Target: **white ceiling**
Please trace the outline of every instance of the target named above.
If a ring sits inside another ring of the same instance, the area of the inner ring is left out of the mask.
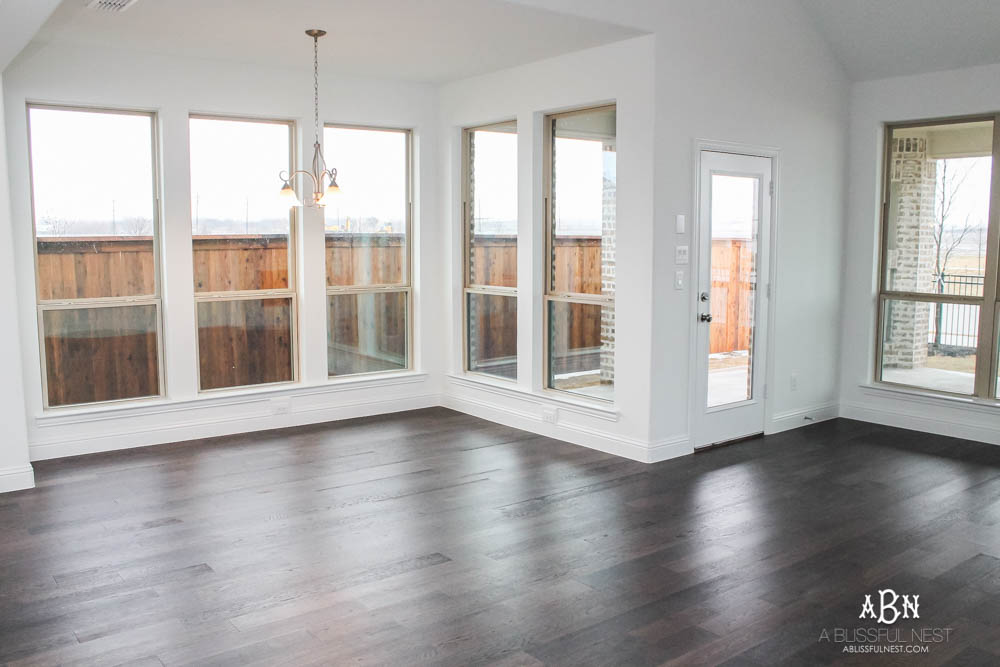
[[[1000,63],[1000,0],[800,0],[830,44],[835,54],[853,80],[869,80],[988,64]]]
[[[108,13],[86,9],[84,0],[64,0],[35,38],[39,41],[98,46],[293,67],[309,66],[313,44],[303,31],[316,26],[330,33],[320,41],[321,63],[357,76],[426,82],[442,82],[493,71],[634,36],[640,33],[629,28],[495,0],[142,0],[122,13]]]

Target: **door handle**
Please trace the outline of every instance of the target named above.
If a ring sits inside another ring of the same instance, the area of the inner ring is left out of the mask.
[[[708,292],[701,292],[699,296],[699,300],[702,302],[708,302],[710,297]]]
[[[702,322],[710,323],[713,319],[711,314],[703,313],[699,315],[699,320]]]

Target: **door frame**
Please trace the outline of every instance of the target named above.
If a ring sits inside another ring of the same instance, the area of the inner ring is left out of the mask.
[[[693,178],[691,220],[689,282],[689,359],[693,360],[688,372],[688,422],[690,442],[694,443],[699,416],[703,408],[698,379],[698,324],[699,294],[701,226],[701,155],[703,151],[709,151],[763,158],[771,160],[771,180],[773,184],[773,192],[770,196],[770,206],[768,287],[767,338],[765,346],[764,414],[763,433],[769,433],[773,417],[773,403],[770,399],[774,387],[775,339],[775,322],[778,287],[777,283],[778,200],[780,192],[780,181],[781,149],[768,146],[696,138],[693,142],[692,152]]]

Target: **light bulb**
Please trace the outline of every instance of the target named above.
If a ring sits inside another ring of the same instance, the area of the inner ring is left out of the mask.
[[[296,193],[290,182],[286,181],[279,193],[281,198],[286,201],[290,208],[302,205],[298,198]]]

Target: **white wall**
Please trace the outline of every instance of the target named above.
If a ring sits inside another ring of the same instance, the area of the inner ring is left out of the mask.
[[[689,432],[693,285],[673,290],[674,247],[692,243],[692,233],[674,234],[674,215],[684,212],[693,223],[694,145],[698,138],[779,149],[778,219],[772,365],[767,430],[774,431],[837,414],[840,292],[848,85],[821,39],[793,0],[762,4],[727,0],[712,3],[575,0],[524,0],[531,4],[631,25],[653,34],[434,88],[427,86],[326,77],[322,84],[323,120],[415,127],[417,152],[416,265],[417,371],[404,377],[333,383],[326,381],[320,226],[305,219],[302,246],[306,268],[300,278],[302,387],[201,398],[195,391],[186,118],[190,111],[294,118],[307,124],[299,138],[301,162],[309,160],[310,82],[308,68],[292,71],[227,63],[32,45],[6,70],[5,82],[21,351],[31,455],[33,459],[339,418],[441,403],[505,423],[642,460],[659,460],[691,451]],[[42,413],[34,295],[24,101],[28,100],[151,109],[159,112],[163,150],[165,247],[171,260],[164,277],[166,363],[169,399],[156,405]],[[541,121],[544,113],[612,101],[618,102],[618,195],[616,405],[609,409],[541,392]],[[477,382],[461,375],[461,289],[459,207],[460,127],[514,117],[519,121],[519,383]],[[292,396],[291,414],[273,414],[272,396]],[[555,425],[542,420],[543,407],[558,410]],[[790,391],[789,375],[798,374],[798,392]]]
[[[143,54],[32,44],[5,70],[4,83],[12,211],[13,246],[19,332],[10,327],[4,335],[20,334],[20,341],[2,349],[20,349],[23,372],[8,365],[7,373],[22,374],[31,459],[38,459],[305,423],[439,404],[440,382],[432,371],[441,365],[435,326],[442,314],[438,242],[437,195],[425,176],[437,170],[436,91],[430,86],[348,79],[329,74],[321,81],[321,121],[413,128],[416,164],[414,273],[416,324],[415,373],[328,382],[326,370],[326,330],[323,222],[313,210],[299,221],[300,257],[298,281],[301,383],[288,387],[198,395],[196,387],[188,148],[188,113],[197,112],[292,119],[298,122],[298,160],[304,167],[312,157],[312,83],[308,60],[301,69],[291,70]],[[166,399],[161,401],[43,412],[34,289],[26,101],[156,110],[160,129],[163,212],[163,280]],[[288,413],[284,411],[276,397],[289,397]],[[14,412],[16,403],[5,399],[0,404]]]
[[[650,20],[657,34],[656,77],[657,93],[656,140],[656,257],[669,259],[655,264],[654,376],[653,437],[659,439],[686,432],[688,378],[693,369],[692,356],[678,351],[689,351],[694,314],[692,293],[672,290],[674,246],[692,239],[672,233],[674,215],[684,213],[693,220],[694,165],[692,143],[696,138],[778,148],[776,250],[772,258],[776,279],[772,286],[771,375],[768,379],[767,433],[804,425],[807,417],[818,420],[837,416],[840,279],[845,182],[846,132],[849,88],[845,75],[798,4],[791,1],[756,3],[728,0],[709,3],[665,3]],[[798,375],[798,391],[790,389],[790,376]]]
[[[631,178],[637,178],[635,217],[619,213],[617,266],[619,270],[616,422],[599,423],[594,415],[566,414],[566,426],[598,432],[604,442],[589,444],[624,453],[631,447],[651,461],[690,451],[691,377],[694,322],[694,266],[688,267],[687,289],[673,289],[674,247],[693,244],[694,144],[699,139],[778,149],[778,209],[772,339],[766,430],[773,432],[836,416],[838,397],[839,321],[849,86],[844,73],[796,2],[749,3],[732,0],[709,3],[578,0],[521,0],[526,4],[629,25],[652,35],[446,86],[442,101],[450,181],[457,183],[457,126],[518,116],[521,132],[537,132],[538,111],[622,96],[619,131],[645,133],[642,145],[618,148],[619,169],[634,169],[619,175],[619,202]],[[480,415],[508,411],[507,423],[581,442],[581,437],[539,422],[542,398],[491,394],[475,398],[491,405],[480,407]],[[523,201],[539,185],[538,158],[520,156],[521,178],[521,243],[540,243],[540,211]],[[519,264],[523,302],[518,314],[522,329],[540,313],[538,267]],[[458,253],[456,194],[446,187],[453,255]],[[540,340],[519,338],[522,362],[539,358]],[[467,381],[453,381],[449,396],[470,400],[477,390]],[[452,370],[460,367],[460,325],[452,320]],[[690,221],[685,235],[674,234],[674,216],[683,213]],[[520,390],[537,389],[539,381],[522,375]],[[523,137],[519,145],[526,150],[538,148]],[[791,390],[791,375],[798,376],[798,390]],[[460,313],[456,289],[452,313]],[[525,216],[534,216],[534,226],[525,226]],[[641,92],[651,84],[652,101]]]
[[[18,326],[0,326],[0,350],[4,351],[0,363],[7,370],[0,378],[0,492],[33,487],[33,473],[29,460],[24,403],[21,382],[21,349]],[[0,309],[6,313],[17,313],[17,295],[15,274],[11,211],[8,183],[8,164],[4,131],[0,130]],[[4,117],[3,98],[3,76],[0,74],[0,129],[2,129]]]
[[[850,170],[845,253],[842,334],[843,339],[841,409],[842,415],[847,417],[1000,444],[1000,417],[995,406],[976,404],[970,400],[946,398],[871,386],[874,374],[875,323],[877,289],[880,176],[882,168],[883,123],[1000,111],[1000,65],[987,66],[860,83],[853,86],[850,127]]]
[[[442,88],[440,109],[445,147],[442,157],[444,215],[448,232],[450,303],[447,336],[447,405],[494,420],[640,460],[650,460],[650,344],[652,292],[653,194],[653,72],[654,38],[640,37],[449,84]],[[617,102],[617,195],[615,407],[606,407],[542,392],[542,309],[544,236],[542,210],[542,119],[545,113],[610,102]],[[461,128],[515,118],[518,122],[518,282],[518,358],[519,376],[517,384],[462,376],[462,347]],[[658,453],[658,459],[687,452],[685,441],[678,446]],[[542,407],[556,408],[556,424],[543,422]]]

